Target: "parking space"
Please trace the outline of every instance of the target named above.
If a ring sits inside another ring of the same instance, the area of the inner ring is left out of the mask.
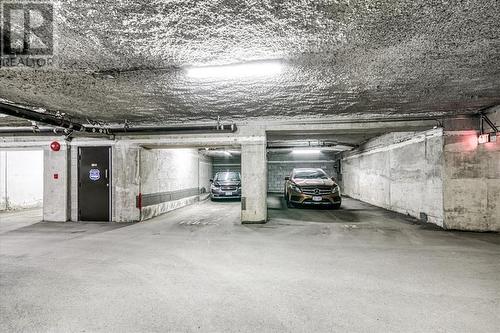
[[[430,230],[402,216],[348,198],[343,208],[337,211],[322,209],[289,209],[283,206],[281,198],[269,197],[269,223],[262,225],[240,225],[240,202],[201,202],[140,223],[39,223],[0,234],[0,278],[1,294],[1,331],[161,331],[167,328],[171,331],[336,331],[349,327],[349,331],[388,331],[396,329],[406,331],[471,331],[494,332],[499,311],[498,287],[500,283],[499,240],[498,235]],[[25,223],[31,221],[30,216],[24,216]]]
[[[382,209],[347,197],[343,198],[342,205],[339,209],[335,209],[331,206],[325,205],[318,206],[306,205],[298,205],[291,208],[287,207],[285,201],[281,195],[275,194],[270,194],[268,198],[269,217],[270,222],[294,225],[301,225],[309,223],[321,223],[331,225],[349,226],[351,228],[357,228],[366,227],[373,228],[377,227],[384,228],[394,227],[399,228],[405,228],[400,224],[410,224],[414,225],[419,222],[414,218]]]

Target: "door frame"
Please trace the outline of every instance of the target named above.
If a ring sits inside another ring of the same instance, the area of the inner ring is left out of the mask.
[[[77,221],[80,222],[93,222],[91,221],[82,221],[80,217],[80,209],[79,205],[80,193],[80,187],[79,183],[80,179],[80,148],[108,148],[108,161],[109,167],[108,165],[109,174],[108,179],[109,177],[108,196],[108,221],[105,222],[112,222],[113,220],[112,191],[113,187],[112,174],[113,176],[112,167],[112,145],[99,145],[91,146],[85,145],[77,147],[77,152],[76,156],[77,160],[76,166],[77,170],[76,180],[77,192],[76,190],[77,198],[76,197]]]

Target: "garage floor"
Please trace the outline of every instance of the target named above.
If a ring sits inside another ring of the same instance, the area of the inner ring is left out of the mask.
[[[17,211],[7,211],[0,212],[0,234],[26,226],[42,221],[42,208],[35,208],[33,209],[28,209]]]
[[[269,197],[270,222],[265,225],[239,225],[239,202],[202,202],[140,224],[123,224],[39,223],[23,226],[37,220],[29,215],[18,219],[21,228],[0,233],[0,315],[0,331],[121,332],[141,331],[258,332],[270,331],[429,332],[497,331],[500,318],[500,236],[496,234],[480,234],[461,232],[447,232],[415,224],[412,219],[346,198],[342,210],[285,209],[278,197]],[[0,223],[10,223],[12,215],[0,214]]]

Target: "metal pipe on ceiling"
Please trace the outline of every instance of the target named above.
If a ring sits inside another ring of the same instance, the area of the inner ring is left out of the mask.
[[[50,113],[44,113],[35,111],[30,109],[15,105],[4,103],[0,103],[0,112],[6,115],[24,119],[39,122],[48,125],[67,129],[72,130],[81,131],[85,131],[85,127],[82,125],[67,119],[61,116],[54,115]]]
[[[45,127],[31,126],[22,126],[18,127],[0,127],[0,134],[4,133],[5,134],[10,134],[8,133],[17,134],[29,134],[27,133],[36,134],[51,134],[62,135],[66,134],[63,129],[55,127],[49,127],[43,126]]]
[[[236,132],[237,128],[236,124],[219,124],[215,125],[205,125],[183,126],[146,126],[124,127],[106,127],[110,134],[145,134],[152,133],[156,134],[167,133],[198,132],[202,133],[205,132],[222,132],[231,133]]]
[[[204,133],[208,132],[227,133],[233,133],[237,131],[237,124],[222,124],[218,122],[214,125],[173,126],[110,126],[87,126],[54,114],[38,112],[33,110],[15,105],[0,103],[0,113],[52,126],[52,128],[48,127],[39,128],[37,127],[0,127],[0,134],[24,134],[49,133],[58,134],[59,129],[64,129],[66,133],[60,134],[69,134],[74,131],[89,134],[106,135],[106,136],[118,134],[153,134],[194,133]]]

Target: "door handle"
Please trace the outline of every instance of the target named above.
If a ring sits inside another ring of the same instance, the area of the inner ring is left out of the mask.
[[[105,178],[108,179],[108,169],[105,169]]]

